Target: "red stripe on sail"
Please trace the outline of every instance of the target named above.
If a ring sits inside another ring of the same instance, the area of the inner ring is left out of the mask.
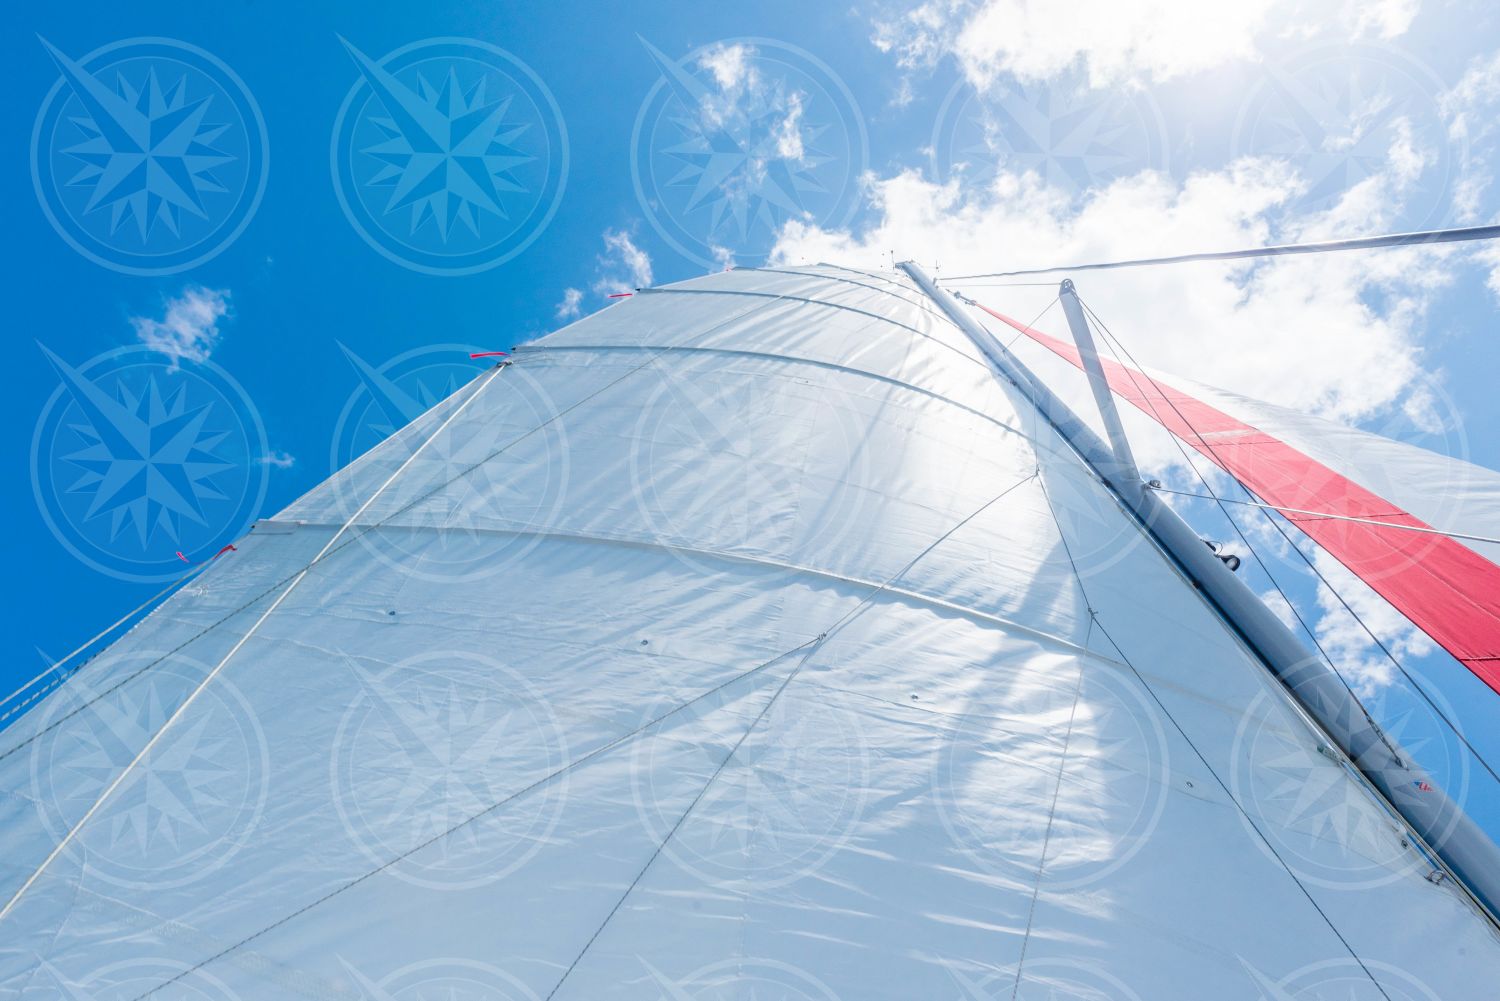
[[[1371,587],[1496,692],[1500,694],[1500,567],[1446,536],[1284,511],[1283,515]],[[1196,398],[1118,362],[1100,358],[1112,390],[1207,457],[1273,507],[1325,511],[1419,528],[1432,526],[1288,444]],[[1081,360],[1075,347],[984,306],[979,307],[1081,369]]]

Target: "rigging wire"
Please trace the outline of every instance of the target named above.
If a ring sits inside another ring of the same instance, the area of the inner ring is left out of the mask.
[[[1296,543],[1266,505],[1251,504],[1258,509],[1325,587],[1463,746],[1496,782],[1500,784],[1500,774],[1472,744],[1462,730],[1443,710],[1350,604],[1326,576]],[[1183,456],[1275,587],[1329,665],[1386,745],[1400,761],[1401,755],[1352,689],[1336,665],[1298,612],[1225,506],[1227,499],[1220,498],[1188,455],[1177,436],[1171,435]],[[1159,384],[1109,329],[1088,304],[1080,298],[1080,302],[1101,333],[1131,364],[1126,370],[1139,391],[1140,386],[1131,367],[1146,378],[1213,458],[1217,455],[1211,443],[1203,436],[1163,390]],[[1250,496],[1250,490],[1231,474],[1230,479]]]
[[[1299,611],[1239,524],[1230,513],[1206,477],[1193,461],[1185,446],[1176,436],[1168,434],[1186,464],[1198,478],[1209,498],[1214,501],[1245,547],[1272,585],[1276,592],[1355,703],[1359,705],[1367,722],[1378,732],[1382,731],[1320,641],[1315,632]],[[1080,303],[1105,342],[1117,356],[1124,355],[1151,384],[1177,415],[1207,448],[1207,443],[1155,381],[1113,335],[1084,300],[1080,297]],[[1132,370],[1127,368],[1127,374],[1141,396],[1147,400],[1158,421],[1162,423],[1162,416],[1151,394],[1146,393]]]
[[[1095,612],[1082,575],[1078,569],[1060,519],[1046,487],[1045,478],[1038,477],[1041,489],[1076,580],[1090,610],[1091,626],[1096,626],[1114,649],[1119,659],[1130,671],[1189,747],[1247,823],[1290,877],[1328,927],[1386,1000],[1392,1001],[1390,996],[1297,874],[1239,800],[1186,730],[1167,707],[1150,683],[1116,641]],[[1019,992],[1021,969],[1018,964],[1016,982],[1012,995],[1013,1000]],[[1024,958],[1025,944],[1023,940],[1022,953]]]
[[[1342,685],[1364,714],[1366,719],[1377,732],[1383,733],[1355,695],[1352,688],[1322,646],[1310,625],[1305,621],[1295,605],[1289,598],[1240,527],[1220,504],[1221,510],[1251,555],[1271,582],[1277,593],[1315,647],[1327,662]],[[1206,479],[1190,459],[1185,448],[1175,437],[1171,438],[1189,467],[1196,474],[1211,497],[1217,501],[1218,497]],[[1106,335],[1102,323],[1080,296],[1080,303],[1101,330],[1101,340]],[[1141,391],[1141,387],[1136,383],[1138,392],[1151,403],[1152,410],[1156,412],[1156,406],[1148,394]],[[1008,348],[1013,345],[1025,334],[1019,330],[1008,344]],[[1028,328],[1034,326],[1034,322],[1023,325]],[[1135,382],[1133,373],[1130,378]]]
[[[1406,525],[1374,519],[1334,513],[1308,510],[1264,503],[1248,499],[1218,498],[1165,487],[1152,487],[1156,492],[1173,494],[1196,499],[1221,499],[1225,502],[1272,511],[1282,514],[1298,514],[1323,519],[1350,522],[1400,530],[1444,536],[1452,539],[1474,541],[1500,545],[1500,538],[1444,530],[1426,526]]]
[[[204,563],[175,578],[164,587],[131,610],[68,653],[54,661],[47,667],[0,700],[0,706],[5,705],[51,674],[58,674],[51,682],[0,715],[0,724],[72,676],[70,672],[65,672],[60,669],[75,657],[127,622],[133,617],[211,565]]]
[[[1473,227],[1451,228],[1339,240],[1290,244],[1223,251],[1202,252],[1159,257],[1068,265],[951,277],[945,280],[949,283],[982,279],[1036,275],[1067,271],[1086,271],[1207,261],[1223,261],[1406,246],[1416,246],[1495,239],[1500,238],[1500,224]]]

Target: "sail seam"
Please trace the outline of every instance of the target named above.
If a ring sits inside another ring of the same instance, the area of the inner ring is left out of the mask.
[[[941,346],[972,364],[988,370],[983,360],[968,354],[960,349],[916,328],[889,317],[852,306],[807,297],[783,295],[745,290],[710,289],[655,288],[640,290],[644,293],[668,295],[726,295],[760,297],[773,297],[780,300],[798,302],[851,312],[907,331]]]
[[[556,778],[616,748],[667,719],[806,648],[809,656],[829,637],[866,609],[876,596],[940,544],[995,503],[1036,476],[1033,472],[992,498],[938,538],[883,584],[875,588],[824,632],[772,657],[613,739],[462,820],[452,826],[238,941],[184,969],[132,999],[140,1001],[242,947],[463,828],[547,784]],[[778,694],[806,661],[805,657],[778,690]],[[566,978],[566,973],[547,997],[554,995]]]
[[[819,649],[835,634],[863,613],[871,604],[874,598],[913,567],[939,545],[1011,492],[1037,476],[1034,471],[989,500],[944,532],[883,583],[874,589],[814,640],[812,646],[797,665],[784,679],[759,713],[750,723],[672,827],[548,994],[543,1001],[551,1001],[605,929],[720,775],[736,755],[739,749],[764,719],[772,707]]]
[[[984,411],[927,388],[890,376],[855,367],[808,357],[742,349],[701,346],[671,348],[672,353],[697,353],[735,356],[813,366],[865,378],[909,390],[966,412],[1013,433],[1038,446],[1056,452],[1037,438],[1014,426]],[[517,353],[530,356],[542,353],[575,352],[630,352],[652,350],[652,345],[612,344],[525,345],[517,348]]]
[[[862,586],[877,587],[877,581],[843,574],[828,569],[777,560],[771,558],[681,545],[663,541],[551,529],[515,529],[470,526],[464,530],[480,534],[530,537],[593,544],[632,547],[754,565]],[[1006,631],[1021,634],[1076,652],[1083,653],[1122,668],[1126,666],[1058,635],[1028,626],[1014,620],[939,596],[888,585],[885,590],[893,595],[953,612],[1000,627]],[[411,526],[383,523],[370,526],[388,531],[438,532],[443,530],[430,526]],[[300,527],[323,529],[336,527],[329,523],[301,522]]]
[[[888,288],[884,288],[841,276],[791,269],[752,267],[735,269],[766,274],[777,274],[803,277],[814,280],[841,282],[888,296],[941,320],[949,322],[941,313],[922,303],[911,300]]]
[[[281,585],[314,566],[315,560],[284,576],[218,620],[205,627],[156,659],[148,663],[10,748],[0,753],[1,762],[108,695],[122,687],[250,607]],[[399,516],[558,420],[581,407],[651,364],[656,357],[670,349],[665,347],[655,355],[498,448],[488,455],[417,497],[384,519],[386,521]],[[774,304],[775,299],[754,306],[693,335],[705,335],[724,325]],[[323,557],[330,558],[385,522],[378,522]],[[498,371],[512,364],[508,362],[495,367]]]

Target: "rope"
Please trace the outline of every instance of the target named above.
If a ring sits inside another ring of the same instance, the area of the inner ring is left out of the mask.
[[[1486,240],[1500,238],[1500,224],[1474,227],[1442,229],[1341,240],[1282,245],[1226,251],[1204,252],[1161,257],[1068,265],[951,277],[947,282],[1035,275],[1066,271],[1085,271],[1205,261],[1222,261],[1368,249]]]

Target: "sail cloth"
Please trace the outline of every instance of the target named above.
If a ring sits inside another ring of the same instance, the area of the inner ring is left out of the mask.
[[[0,997],[162,998],[846,999],[1037,998],[1492,997],[1500,940],[1450,881],[1429,882],[1430,865],[1350,769],[1330,755],[1275,682],[1016,389],[995,380],[970,342],[902,276],[823,268],[733,271],[643,292],[516,352],[515,363],[471,383],[239,541],[235,559],[217,563],[0,736],[0,892],[8,899],[210,670],[224,666],[0,923]],[[287,593],[300,570],[343,528],[347,535]]]
[[[1485,540],[1500,539],[1500,473],[1383,437],[1170,376],[1142,372],[1116,360],[1100,358],[1111,389],[1245,485],[1364,581],[1497,693],[1500,688],[1500,544]],[[1077,347],[984,306],[980,308],[1076,366],[1082,367]]]

